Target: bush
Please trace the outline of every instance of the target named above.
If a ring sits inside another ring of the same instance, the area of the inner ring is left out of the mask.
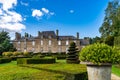
[[[3,52],[4,53],[1,55],[6,56],[10,57],[13,53],[14,52]]]
[[[78,50],[77,52],[78,48],[77,50],[76,45],[73,41],[72,43],[71,41],[70,46],[68,50],[67,57],[66,59],[67,63],[79,63],[80,62],[79,59]]]
[[[16,56],[24,54],[21,52],[13,52],[13,56]]]
[[[0,63],[7,63],[11,62],[11,59],[9,58],[0,58]]]
[[[117,52],[116,49],[114,49],[111,47],[105,44],[96,43],[88,46],[85,47],[85,49],[84,47],[80,53],[80,60],[83,61],[87,62],[91,62],[95,64],[107,63],[111,63],[120,62],[120,59],[116,56],[120,56],[120,53]]]
[[[58,60],[62,59],[66,59],[66,54],[62,55],[64,54],[59,54],[58,56],[57,54],[57,58]]]
[[[45,58],[39,59],[27,58],[20,58],[22,59],[17,59],[17,64],[49,64],[57,62],[55,60],[55,58]]]
[[[45,56],[46,55],[38,54],[34,54],[32,58],[38,58],[36,59],[40,58],[44,58]]]

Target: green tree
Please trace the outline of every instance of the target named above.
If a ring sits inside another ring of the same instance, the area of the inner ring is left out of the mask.
[[[11,51],[15,51],[16,49],[12,46],[14,45],[10,42],[10,38],[8,34],[9,34],[9,33],[5,31],[1,31],[0,34],[0,55],[4,52]]]
[[[105,11],[105,15],[104,20],[102,25],[99,29],[99,31],[101,34],[101,36],[104,42],[109,45],[109,44],[112,45],[113,45],[114,39],[114,37],[119,36],[120,36],[120,13],[119,0],[114,0],[110,2],[109,2],[107,7]],[[108,41],[108,40],[112,40],[113,42]]]
[[[70,47],[69,47],[66,60],[67,60],[67,63],[79,63],[80,62],[79,59],[78,49],[76,48],[76,44],[73,42],[71,42],[70,45]]]

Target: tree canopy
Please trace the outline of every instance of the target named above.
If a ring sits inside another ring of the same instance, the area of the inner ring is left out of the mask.
[[[16,49],[12,46],[14,45],[10,42],[10,38],[8,34],[9,34],[9,33],[5,31],[1,31],[0,34],[0,55],[4,52],[11,51],[15,51]]]
[[[102,25],[99,29],[100,34],[101,32],[101,37],[105,43],[112,46],[114,42],[114,37],[120,36],[120,11],[119,0],[114,0],[110,2],[109,2],[107,7],[105,11],[105,15],[104,20]]]

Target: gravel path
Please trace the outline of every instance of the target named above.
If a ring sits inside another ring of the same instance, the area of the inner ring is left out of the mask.
[[[120,80],[120,77],[117,76],[113,74],[111,74],[111,80]]]

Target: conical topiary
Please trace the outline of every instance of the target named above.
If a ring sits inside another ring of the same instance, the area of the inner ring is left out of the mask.
[[[71,42],[70,45],[69,50],[68,48],[67,58],[66,59],[67,63],[79,63],[80,62],[79,59],[78,48],[77,50],[75,42]]]

